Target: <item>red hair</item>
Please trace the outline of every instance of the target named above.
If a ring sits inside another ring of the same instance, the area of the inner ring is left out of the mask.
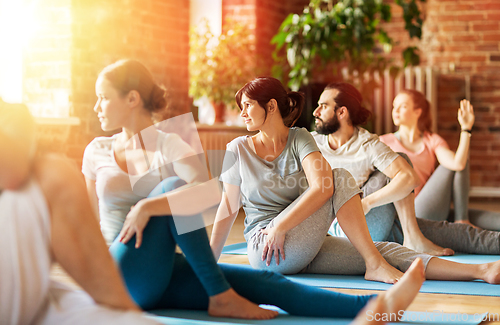
[[[430,103],[422,93],[418,91],[409,89],[404,89],[399,92],[399,94],[404,94],[408,95],[411,99],[413,103],[413,109],[421,109],[421,114],[419,117],[417,125],[418,129],[422,132],[427,132],[432,133],[432,119],[430,107]]]

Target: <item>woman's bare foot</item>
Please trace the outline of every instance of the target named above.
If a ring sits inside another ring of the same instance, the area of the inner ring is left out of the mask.
[[[365,279],[371,281],[376,281],[383,282],[391,284],[397,283],[403,275],[403,273],[390,265],[383,258],[378,265],[366,266]]]
[[[488,283],[493,284],[500,284],[500,260],[495,262],[482,264],[479,266],[483,274],[484,275],[479,278],[481,279]]]
[[[393,322],[400,320],[405,311],[417,295],[422,284],[425,279],[425,271],[423,263],[421,259],[417,258],[412,264],[405,274],[401,277],[400,281],[387,291],[380,294],[369,302],[358,314],[352,324],[353,325],[380,324],[384,324],[388,321]]]
[[[383,315],[387,315],[387,307],[383,298],[379,296],[371,299],[368,303],[358,314],[354,320],[350,325],[368,325],[366,324],[375,325],[379,324],[381,325],[387,323],[383,319]]]
[[[224,292],[210,297],[209,300],[208,315],[216,317],[224,317],[248,319],[252,319],[263,320],[275,318],[278,314],[278,312],[265,309],[262,308],[239,295],[238,295],[232,288]]]
[[[413,250],[420,253],[424,253],[435,256],[449,256],[454,255],[454,251],[449,248],[444,248],[435,244],[427,238],[420,236],[419,238],[414,240],[405,238],[403,245],[404,246]]]
[[[408,269],[397,283],[387,291],[380,294],[384,301],[389,313],[400,313],[407,309],[418,293],[425,279],[425,268],[421,259],[417,258]]]
[[[457,220],[453,222],[456,223],[457,223],[469,225],[477,229],[481,230],[483,229],[473,224],[468,220]]]

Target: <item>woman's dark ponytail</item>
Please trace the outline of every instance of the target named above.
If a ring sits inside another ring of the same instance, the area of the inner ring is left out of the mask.
[[[285,116],[280,109],[280,112],[282,115],[284,123],[287,127],[293,126],[300,117],[302,113],[305,101],[303,93],[297,92],[290,92],[287,94],[289,100],[288,111]]]
[[[303,94],[298,92],[287,92],[286,90],[280,81],[271,77],[261,77],[253,80],[244,85],[236,94],[235,98],[238,106],[242,110],[241,100],[244,93],[249,98],[257,101],[261,107],[265,108],[265,118],[267,118],[267,107],[270,100],[275,99],[285,126],[289,127],[293,126],[302,113],[305,100]]]

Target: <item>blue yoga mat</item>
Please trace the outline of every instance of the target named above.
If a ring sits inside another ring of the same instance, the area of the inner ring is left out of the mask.
[[[243,243],[239,243],[225,246],[224,248],[223,246],[222,254],[242,255],[247,255],[247,243],[245,242],[241,242]]]
[[[351,324],[352,319],[319,318],[290,316],[278,308],[267,305],[267,308],[278,310],[280,314],[276,319],[260,321],[254,320],[246,320],[225,318],[209,317],[206,311],[180,310],[162,310],[152,311],[156,315],[153,318],[163,324],[175,325],[200,324],[216,325],[217,324],[229,325],[244,324],[282,325],[295,324],[303,324],[324,325],[328,324],[339,325]],[[487,313],[481,314],[441,313],[417,312],[406,312],[403,316],[402,322],[389,324],[444,324],[448,325],[452,324],[477,325],[486,317]],[[375,317],[375,315],[371,314],[366,317]]]
[[[364,280],[363,276],[331,275],[309,274],[288,275],[288,278],[299,283],[320,287],[335,288],[357,289],[380,290],[386,290],[392,285],[378,282]],[[470,295],[495,296],[500,296],[500,285],[494,285],[486,283],[482,281],[446,281],[426,280],[419,292]],[[500,255],[479,255],[457,254],[453,256],[441,257],[441,258],[456,262],[474,264],[494,262],[500,259]],[[239,243],[224,247],[223,253],[245,255],[246,253],[246,243]]]
[[[362,276],[340,275],[305,274],[286,276],[291,280],[300,283],[312,286],[328,288],[364,289],[371,290],[388,290],[392,285],[379,282],[365,280]],[[466,295],[500,296],[500,286],[486,283],[482,281],[446,281],[426,280],[422,286],[419,292],[428,293],[436,293]]]

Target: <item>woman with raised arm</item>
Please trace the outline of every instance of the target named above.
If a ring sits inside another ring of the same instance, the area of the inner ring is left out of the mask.
[[[265,319],[276,316],[276,312],[259,308],[256,304],[275,305],[292,315],[319,317],[354,317],[366,304],[372,295],[355,296],[343,294],[295,283],[276,273],[234,265],[217,265],[211,250],[205,228],[200,229],[201,219],[197,214],[220,201],[217,182],[214,189],[204,174],[200,161],[190,148],[175,135],[155,130],[151,120],[151,112],[165,108],[164,91],[155,84],[149,71],[137,61],[123,60],[106,67],[100,74],[96,83],[97,103],[94,109],[98,115],[103,131],[121,128],[122,132],[110,137],[95,138],[85,151],[83,169],[91,198],[98,207],[102,231],[107,240],[113,240],[110,250],[120,268],[132,297],[140,307],[146,310],[168,308],[208,310],[209,315],[231,317]],[[391,306],[390,310],[397,311],[405,309],[416,294],[423,280],[421,274],[423,262],[417,262],[406,283],[382,295],[382,299]],[[192,230],[182,235],[171,214],[176,214],[176,221],[191,220]],[[180,246],[185,254],[175,254],[175,243]],[[188,182],[192,186],[182,186]],[[412,292],[406,296],[405,290]]]
[[[249,131],[259,131],[256,135],[237,138],[228,144],[225,162],[221,176],[225,192],[218,210],[212,234],[211,244],[215,257],[219,257],[240,206],[240,198],[246,214],[244,235],[247,242],[248,259],[253,267],[282,273],[365,274],[365,279],[389,282],[396,282],[401,274],[392,265],[404,272],[417,256],[422,258],[425,265],[427,278],[445,280],[471,280],[477,278],[493,283],[500,282],[500,261],[486,265],[472,265],[455,263],[423,254],[419,254],[396,243],[380,242],[373,243],[369,234],[362,208],[359,189],[351,175],[343,169],[331,169],[320,153],[315,141],[307,130],[292,127],[302,110],[303,96],[296,92],[287,92],[279,81],[273,78],[257,78],[243,86],[236,94],[236,101]],[[338,218],[339,223],[349,239],[326,235],[334,218]]]
[[[455,218],[454,222],[477,226],[487,229],[500,231],[500,213],[468,208],[470,173],[468,158],[473,125],[475,120],[473,107],[469,101],[461,100],[458,112],[458,120],[461,128],[459,144],[456,151],[452,151],[444,139],[431,131],[432,120],[431,119],[430,104],[422,93],[414,90],[404,89],[394,99],[392,114],[394,124],[399,127],[397,132],[381,136],[380,139],[395,151],[407,154],[411,160],[421,182],[420,186],[415,190],[416,197],[415,202],[416,216],[425,219],[441,221]],[[454,208],[450,209],[452,199]]]

